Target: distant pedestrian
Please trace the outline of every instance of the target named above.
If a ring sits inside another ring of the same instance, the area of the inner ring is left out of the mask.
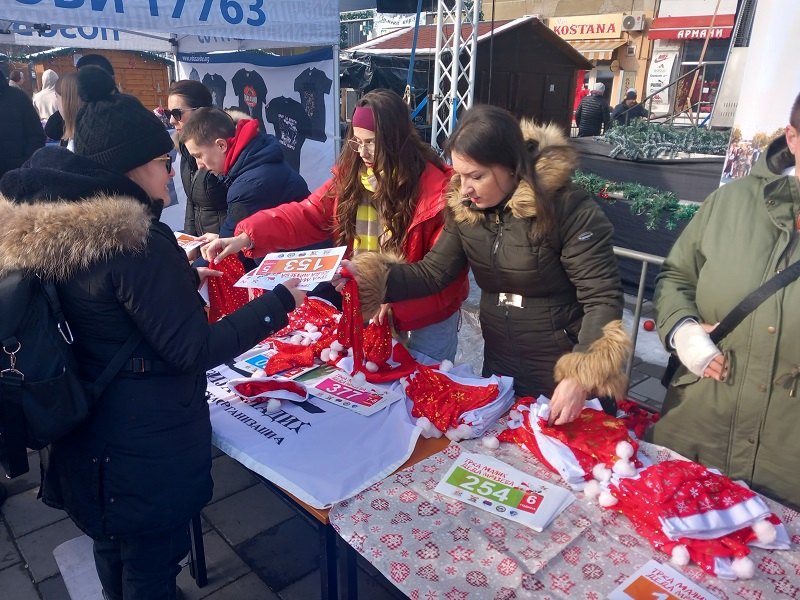
[[[632,122],[634,122],[640,118],[649,118],[651,114],[642,104],[637,103],[637,92],[633,89],[629,89],[624,100],[615,107],[611,115],[612,122],[613,126],[619,126],[628,125]]]
[[[609,104],[603,96],[605,89],[604,83],[596,83],[589,95],[585,96],[581,101],[575,114],[575,120],[578,127],[578,137],[598,136],[609,129],[611,121]]]
[[[25,92],[9,85],[7,77],[9,63],[0,63],[0,177],[9,170],[19,168],[34,152],[45,144],[45,136],[36,110]]]
[[[59,76],[53,70],[49,69],[43,73],[42,80],[42,89],[33,95],[33,104],[38,112],[40,119],[44,121],[48,120],[52,114],[58,110],[55,86]]]
[[[24,72],[20,70],[16,69],[10,72],[9,79],[9,86],[14,87],[24,90],[25,78]]]

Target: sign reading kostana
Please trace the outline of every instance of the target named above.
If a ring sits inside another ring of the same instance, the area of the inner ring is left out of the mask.
[[[198,0],[190,2],[182,0],[29,0],[14,0],[13,5],[5,9],[3,17],[9,20],[34,23],[52,23],[59,27],[84,27],[90,24],[97,27],[135,31],[175,33],[180,35],[201,33],[208,36],[225,36],[295,45],[300,42],[306,45],[333,45],[339,42],[338,3],[334,0],[319,0],[311,3],[306,0]]]

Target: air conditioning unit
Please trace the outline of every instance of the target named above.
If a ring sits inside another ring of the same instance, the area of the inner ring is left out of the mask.
[[[646,22],[646,16],[642,13],[624,15],[622,22],[622,31],[641,31],[644,29]]]

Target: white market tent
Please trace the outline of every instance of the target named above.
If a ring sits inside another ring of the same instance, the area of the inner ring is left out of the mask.
[[[339,30],[338,0],[5,0],[0,21],[0,43],[35,45],[58,47],[104,48],[166,52],[201,52],[221,50],[242,50],[263,47],[339,46]]]

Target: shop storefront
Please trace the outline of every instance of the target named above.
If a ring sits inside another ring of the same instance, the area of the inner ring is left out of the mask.
[[[727,56],[734,23],[737,4],[736,0],[662,0],[658,15],[651,25],[649,38],[655,41],[652,59],[649,67],[646,93],[650,94],[698,68],[696,83],[692,89],[693,74],[687,76],[676,85],[662,91],[654,98],[653,113],[679,112],[691,106],[692,114],[699,116],[701,122],[711,114]]]
[[[646,26],[651,13],[636,13],[632,14],[614,13],[609,14],[560,17],[552,17],[548,19],[548,26],[592,62],[594,68],[579,77],[576,92],[576,101],[585,94],[581,91],[585,86],[588,91],[597,83],[603,83],[605,87],[605,96],[609,103],[613,106],[621,100],[627,90],[632,88],[642,92],[644,84],[644,73],[649,55],[649,45],[646,35]]]

